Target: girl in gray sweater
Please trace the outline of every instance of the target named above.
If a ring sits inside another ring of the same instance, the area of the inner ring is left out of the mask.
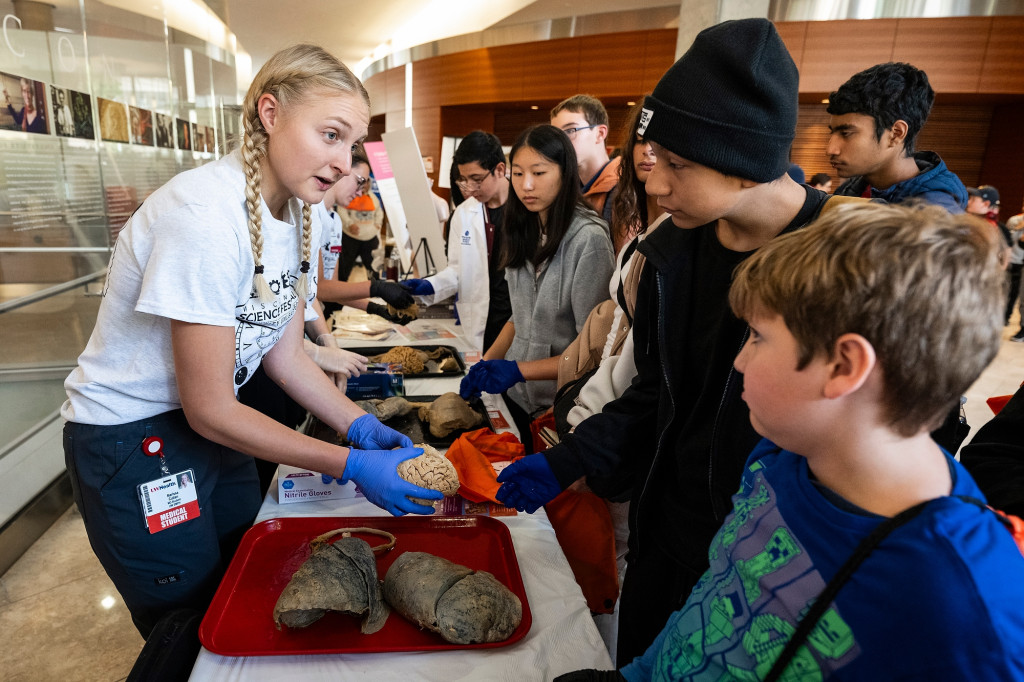
[[[559,355],[578,334],[591,310],[608,296],[608,282],[615,265],[608,225],[582,201],[577,172],[575,152],[566,133],[550,125],[536,125],[522,132],[509,153],[513,190],[506,207],[499,249],[500,266],[505,268],[513,315],[494,343],[463,380],[460,391],[463,397],[504,392],[524,442],[529,433],[522,425],[553,404]]]

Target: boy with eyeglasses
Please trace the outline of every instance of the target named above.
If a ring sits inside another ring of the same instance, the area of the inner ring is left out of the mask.
[[[499,139],[492,134],[477,130],[470,133],[459,143],[453,159],[458,171],[456,184],[466,199],[455,209],[450,222],[447,252],[448,266],[440,272],[425,279],[410,279],[403,283],[426,305],[431,305],[457,294],[456,311],[466,339],[472,348],[484,352],[490,347],[511,315],[511,305],[504,270],[497,267],[497,241],[494,234],[501,228],[503,210],[509,194],[505,157]]]
[[[578,94],[562,101],[550,111],[550,124],[561,129],[568,135],[576,152],[579,175],[584,198],[606,223],[611,224],[611,198],[618,179],[620,159],[609,160],[606,144],[609,127],[607,112],[601,101],[589,95]]]

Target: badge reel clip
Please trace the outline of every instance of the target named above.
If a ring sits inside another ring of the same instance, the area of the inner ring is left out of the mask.
[[[163,450],[163,440],[158,437],[152,436],[144,439],[142,445],[144,453],[148,456],[158,456],[161,473],[166,476],[170,476],[170,472],[165,460]]]

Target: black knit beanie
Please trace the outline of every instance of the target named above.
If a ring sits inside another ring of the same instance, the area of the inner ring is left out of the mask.
[[[770,182],[785,174],[789,166],[789,151],[795,135],[798,110],[798,70],[772,23],[765,19],[744,19],[724,22],[700,32],[689,49],[662,77],[650,96],[645,99],[639,131],[641,135],[683,158],[712,168],[722,173],[760,182]]]

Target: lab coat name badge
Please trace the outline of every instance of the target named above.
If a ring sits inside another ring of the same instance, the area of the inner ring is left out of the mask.
[[[179,472],[139,485],[138,492],[147,526],[151,534],[156,533],[200,516],[194,473],[192,469]]]

